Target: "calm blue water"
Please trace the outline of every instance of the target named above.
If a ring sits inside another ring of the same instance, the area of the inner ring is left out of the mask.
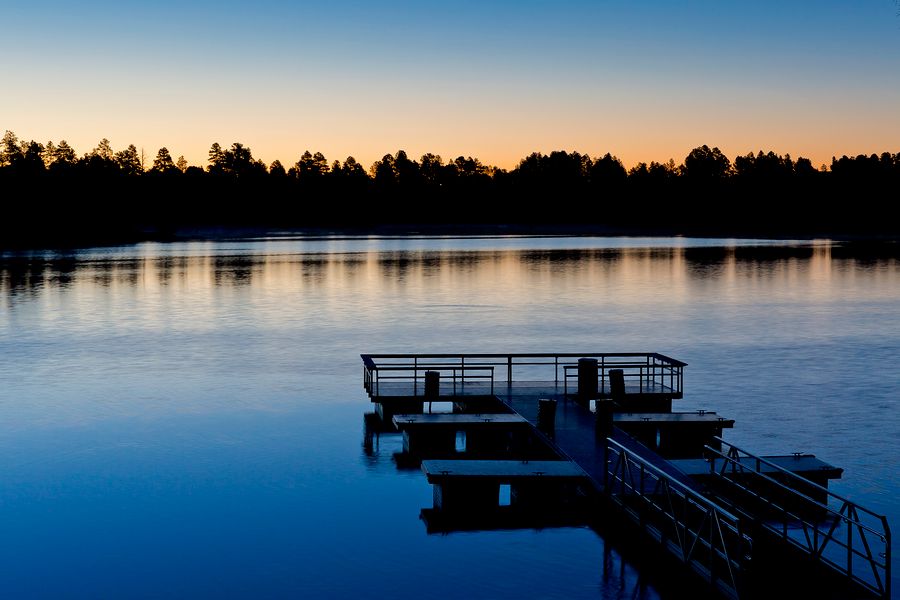
[[[417,471],[397,471],[390,455],[401,447],[397,437],[381,436],[374,454],[363,450],[363,413],[372,409],[362,390],[360,352],[495,351],[658,351],[688,362],[682,409],[710,408],[738,422],[725,439],[762,453],[812,452],[846,470],[834,488],[900,523],[900,413],[900,260],[824,243],[632,238],[337,239],[327,238],[157,244],[0,258],[0,595],[6,597],[442,597],[653,598],[670,596],[588,528],[427,536],[418,510],[431,505],[431,488]]]

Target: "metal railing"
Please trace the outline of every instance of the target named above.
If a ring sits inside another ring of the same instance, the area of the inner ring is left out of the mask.
[[[607,437],[607,470],[605,474],[605,489],[609,498],[620,507],[647,533],[678,559],[691,568],[711,585],[726,596],[737,598],[739,593],[739,580],[745,568],[744,563],[750,554],[751,538],[743,532],[741,520],[732,513],[643,459],[614,440]]]
[[[763,517],[751,515],[761,526],[799,549],[813,559],[836,571],[870,592],[885,598],[891,598],[891,535],[887,518],[836,494],[823,487],[776,464],[719,439],[715,438],[722,446],[722,451],[706,445],[711,473],[763,511]]]
[[[668,395],[672,393],[681,393],[683,382],[683,368],[686,364],[662,355],[647,354],[642,360],[623,359],[619,356],[598,356],[598,388],[600,396],[606,396],[610,391],[608,372],[613,369],[622,369],[626,388],[631,393],[659,393]],[[564,393],[568,395],[570,386],[577,390],[578,366],[577,364],[566,364],[562,366],[563,371]]]
[[[505,354],[475,353],[471,354],[361,354],[364,370],[364,387],[371,397],[378,397],[386,388],[398,389],[398,387],[384,384],[402,384],[408,389],[407,394],[419,395],[423,393],[424,372],[430,370],[438,371],[454,380],[454,394],[457,384],[480,381],[492,390],[495,382],[509,385],[515,382],[544,382],[563,383],[564,393],[568,393],[569,381],[573,377],[579,358],[592,358],[598,361],[598,385],[601,395],[609,394],[609,370],[623,369],[627,388],[641,393],[658,392],[677,398],[682,398],[684,362],[656,353],[519,353]]]

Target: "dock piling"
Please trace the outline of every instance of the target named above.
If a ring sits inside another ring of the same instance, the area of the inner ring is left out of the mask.
[[[440,371],[425,371],[425,387],[424,392],[425,398],[431,401],[437,400],[439,396],[440,380]]]
[[[548,399],[544,398],[538,400],[537,426],[540,431],[549,437],[553,439],[555,428],[556,413],[557,401],[554,399]]]
[[[613,435],[614,421],[614,402],[609,399],[597,399],[595,406],[595,435],[600,440],[605,440]],[[608,484],[609,458],[609,453],[608,444],[604,441],[602,446],[603,482],[605,488]]]
[[[612,369],[609,371],[610,393],[613,401],[622,406],[624,405],[625,388],[624,373],[623,369]]]
[[[578,396],[581,401],[587,401],[598,396],[598,361],[594,358],[578,358],[577,378],[578,384]]]
[[[614,412],[614,401],[607,399],[595,400],[596,409],[595,416],[595,431],[597,436],[605,438],[611,436],[613,432]]]

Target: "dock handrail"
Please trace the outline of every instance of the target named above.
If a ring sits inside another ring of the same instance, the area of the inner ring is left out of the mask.
[[[450,366],[450,365],[424,363],[416,365],[412,368],[404,366],[383,366],[377,368],[377,377],[375,381],[376,392],[380,389],[380,380],[398,380],[404,382],[413,382],[412,395],[417,396],[424,394],[424,384],[425,372],[436,371],[440,373],[449,373],[452,386],[452,391],[454,395],[458,392],[458,388],[468,382],[483,380],[490,382],[489,392],[492,394],[494,390],[494,366],[488,365],[484,366],[478,365]],[[383,375],[382,372],[396,372],[398,375]],[[408,373],[412,370],[412,376]]]
[[[841,496],[775,463],[715,437],[715,441],[721,445],[721,450],[707,445],[705,449],[710,459],[710,473],[717,476],[766,503],[766,508],[782,517],[779,522],[761,521],[762,525],[813,558],[827,565],[873,593],[885,598],[891,598],[891,533],[887,518]],[[817,521],[799,514],[800,510],[789,508],[745,485],[733,478],[726,477],[730,474],[748,474],[785,493],[795,502],[799,502],[810,510],[803,510],[804,514],[819,514],[827,517]],[[871,578],[861,576],[853,569],[855,557],[866,563],[871,571]],[[786,481],[794,483],[797,487],[783,483],[761,470],[764,464]],[[838,546],[841,557],[825,555],[830,545]],[[873,551],[874,540],[880,541],[885,549],[881,552]],[[846,525],[846,537],[836,535],[839,525]],[[811,497],[807,491],[813,491],[825,498],[824,502]],[[721,467],[717,469],[716,460],[721,460]],[[839,508],[831,506],[832,500]]]
[[[413,396],[420,393],[418,382],[420,371],[457,368],[463,383],[471,379],[486,379],[465,374],[477,368],[491,369],[502,378],[498,381],[511,384],[519,373],[524,375],[523,381],[552,381],[557,384],[562,382],[567,392],[571,372],[580,358],[595,358],[598,363],[598,388],[603,395],[609,391],[609,370],[623,369],[626,380],[641,392],[652,389],[662,390],[672,398],[682,398],[683,370],[687,364],[659,353],[478,353],[386,354],[361,354],[364,368],[364,387],[371,397],[382,395],[381,379],[413,384]],[[536,372],[547,376],[543,379],[533,377]],[[495,380],[492,375],[492,387]]]
[[[608,372],[612,369],[623,369],[623,377],[626,384],[631,383],[629,387],[635,390],[640,394],[676,390],[681,391],[681,377],[684,364],[678,365],[671,364],[654,356],[649,356],[647,362],[617,362],[607,361],[603,356],[598,361],[598,390],[601,395],[606,395],[610,390]],[[578,364],[562,364],[563,374],[564,394],[568,395],[570,387],[577,390]],[[570,380],[576,380],[575,386],[570,386]]]
[[[684,484],[611,438],[606,438],[608,453],[605,490],[608,497],[622,508],[640,526],[670,552],[727,596],[738,598],[740,576],[744,569],[743,562],[748,555],[752,540],[743,530],[742,522],[737,516],[696,490]]]

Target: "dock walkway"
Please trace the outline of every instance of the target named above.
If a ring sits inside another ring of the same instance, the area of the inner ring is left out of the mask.
[[[589,475],[592,483],[599,492],[603,490],[607,466],[604,461],[605,438],[598,437],[595,432],[595,415],[586,405],[566,396],[560,387],[545,383],[538,385],[511,385],[498,390],[497,395],[504,403],[534,426],[538,425],[538,401],[543,398],[557,400],[553,445],[562,455],[576,463]],[[696,487],[696,483],[680,471],[616,428],[611,437],[643,459],[669,474],[686,485]]]

